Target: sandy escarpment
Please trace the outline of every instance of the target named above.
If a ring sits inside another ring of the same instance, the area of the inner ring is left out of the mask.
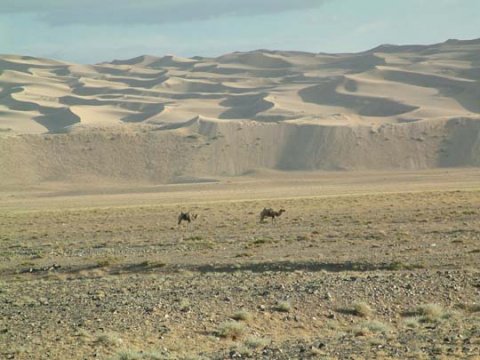
[[[476,166],[480,163],[478,145],[480,113],[479,41],[450,40],[444,43],[427,46],[402,46],[384,45],[360,54],[323,54],[262,50],[234,53],[215,58],[193,58],[141,56],[136,58],[92,65],[81,65],[31,57],[7,55],[0,56],[0,184],[56,180],[83,181],[96,178],[124,181],[170,182],[181,176],[208,178],[221,175],[237,175],[257,169],[304,170],[420,169],[447,166]]]

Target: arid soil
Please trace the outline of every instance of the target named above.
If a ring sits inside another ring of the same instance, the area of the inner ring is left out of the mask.
[[[225,179],[215,183],[136,187],[110,187],[81,189],[57,184],[20,192],[0,192],[0,359],[217,359],[236,358],[269,359],[480,359],[480,172],[477,168],[403,173],[371,173],[287,174]],[[275,222],[258,223],[262,208],[287,209]],[[183,210],[200,214],[194,224],[177,226],[177,215]]]

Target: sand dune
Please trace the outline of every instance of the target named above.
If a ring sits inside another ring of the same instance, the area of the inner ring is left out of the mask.
[[[182,58],[169,55],[164,57],[144,56],[94,65],[78,65],[43,59],[5,55],[0,58],[1,106],[13,111],[25,111],[23,119],[31,119],[33,131],[28,131],[23,123],[19,128],[8,121],[13,130],[22,133],[62,131],[62,126],[70,126],[70,121],[49,121],[49,128],[44,127],[45,120],[36,114],[52,113],[52,108],[64,108],[65,115],[73,110],[67,107],[75,106],[77,114],[90,114],[86,120],[81,117],[77,121],[97,127],[122,123],[179,122],[198,115],[222,118],[261,121],[302,121],[307,117],[314,117],[332,123],[338,113],[359,115],[364,125],[378,126],[379,121],[393,124],[407,121],[463,116],[476,117],[480,112],[478,99],[480,71],[477,63],[480,56],[480,43],[476,41],[450,41],[442,44],[402,46],[386,45],[358,54],[315,54],[311,53],[261,50],[244,53],[234,53],[215,58]],[[163,111],[167,106],[179,117],[178,121],[171,119],[171,113]],[[288,94],[290,100],[278,104],[276,99]],[[136,105],[132,108],[131,95],[136,97],[135,103],[144,102],[146,106]],[[98,116],[94,120],[95,107],[98,107]],[[0,128],[7,122],[4,116]],[[104,113],[109,113],[108,120],[104,119]],[[88,107],[88,111],[82,111],[81,107]]]
[[[146,181],[168,182],[180,175],[198,176],[237,175],[255,169],[312,170],[410,168],[480,165],[478,144],[480,117],[480,40],[450,40],[442,44],[401,46],[383,45],[359,54],[323,54],[262,50],[234,53],[215,58],[183,58],[170,55],[162,57],[146,56],[92,65],[82,65],[22,56],[0,54],[0,171],[18,174],[22,172],[10,170],[15,164],[8,156],[26,156],[34,179],[79,178],[97,177],[142,179]],[[17,178],[2,175],[4,183],[15,183]],[[178,154],[184,154],[185,164],[173,160]],[[94,145],[91,151],[81,145],[82,140]],[[136,140],[142,143],[136,150],[129,149]],[[59,156],[57,141],[64,144]],[[115,157],[124,153],[126,161]],[[132,169],[127,161],[137,163]]]

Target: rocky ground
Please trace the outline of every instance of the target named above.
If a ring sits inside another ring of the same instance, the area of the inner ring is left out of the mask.
[[[238,358],[285,359],[479,359],[480,355],[480,191],[473,189],[454,190],[450,187],[434,191],[339,194],[326,197],[319,194],[263,200],[242,199],[205,201],[192,198],[189,204],[178,205],[175,201],[129,205],[127,200],[103,205],[76,199],[75,206],[10,207],[0,209],[0,359],[215,359]],[[258,215],[265,205],[287,210],[275,223],[258,224]],[[186,208],[201,215],[193,226],[176,226],[176,215]]]

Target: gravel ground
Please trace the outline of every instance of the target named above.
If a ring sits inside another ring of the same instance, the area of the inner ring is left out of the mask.
[[[188,209],[201,214],[195,225],[178,227],[174,222],[180,208],[176,204],[96,207],[89,204],[69,209],[23,209],[0,211],[0,359],[217,359],[236,358],[271,359],[479,359],[480,353],[480,229],[480,190],[334,196],[324,198],[308,197],[270,200],[224,201],[191,203]],[[266,205],[287,210],[275,223],[258,224],[258,213]]]

